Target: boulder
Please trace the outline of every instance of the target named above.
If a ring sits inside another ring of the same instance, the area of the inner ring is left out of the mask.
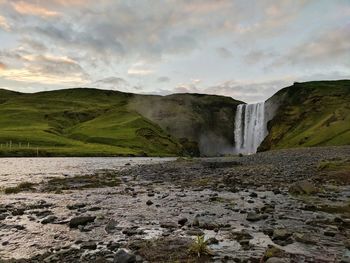
[[[114,257],[113,263],[132,263],[136,262],[136,256],[130,251],[126,249],[118,249]]]
[[[79,225],[84,226],[89,223],[94,222],[94,221],[96,217],[94,216],[77,216],[79,217],[75,217],[70,220],[69,225],[70,228],[78,228]]]
[[[314,184],[309,181],[305,180],[294,183],[289,189],[289,193],[299,195],[308,195],[313,194],[318,192],[319,190]]]

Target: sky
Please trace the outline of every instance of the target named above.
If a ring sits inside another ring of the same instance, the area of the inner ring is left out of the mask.
[[[148,0],[0,0],[0,88],[26,92],[33,92],[76,87],[89,87],[139,93],[164,95],[174,93],[192,92],[223,95],[251,103],[265,100],[280,89],[296,82],[315,80],[350,79],[350,0]]]

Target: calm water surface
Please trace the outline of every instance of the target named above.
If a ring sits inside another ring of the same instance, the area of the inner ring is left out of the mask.
[[[92,174],[100,170],[119,170],[126,166],[126,164],[134,165],[158,163],[174,160],[176,158],[129,158],[131,157],[122,158],[118,157],[114,158],[99,157],[97,158],[0,158],[0,188],[5,187],[14,186],[25,181],[36,183],[49,178],[55,177],[70,176],[86,174]]]

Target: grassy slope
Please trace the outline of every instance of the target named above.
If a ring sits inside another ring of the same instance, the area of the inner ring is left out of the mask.
[[[127,105],[129,100],[134,95],[118,92],[89,89],[73,89],[57,91],[45,92],[33,94],[21,94],[0,90],[0,138],[1,147],[0,155],[7,156],[26,156],[35,155],[39,147],[39,154],[47,156],[92,156],[101,155],[105,156],[124,155],[176,155],[181,153],[182,149],[177,140],[166,133],[156,124],[151,122],[136,112],[128,109]],[[11,150],[4,145],[12,140],[12,146]],[[30,146],[25,148],[29,142]]]
[[[271,99],[282,103],[276,115],[269,124],[269,134],[261,146],[260,150],[276,149],[296,147],[321,146],[334,145],[345,145],[350,144],[350,80],[341,80],[339,81],[319,81],[303,83],[297,83],[290,87],[284,89],[275,94]]]

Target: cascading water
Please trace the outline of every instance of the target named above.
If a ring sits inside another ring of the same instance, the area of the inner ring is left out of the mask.
[[[257,149],[266,136],[267,132],[265,113],[265,102],[253,104],[242,104],[238,105],[236,113],[235,122],[235,129],[234,133],[235,141],[235,149],[236,153],[240,153],[247,154],[256,153]]]

